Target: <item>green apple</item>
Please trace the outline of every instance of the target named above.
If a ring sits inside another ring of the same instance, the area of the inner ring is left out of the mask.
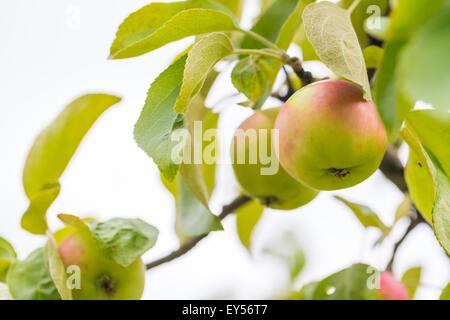
[[[290,210],[301,206],[309,202],[314,199],[318,192],[305,186],[294,179],[280,166],[273,147],[272,140],[272,130],[280,108],[272,108],[270,109],[257,111],[243,122],[235,133],[232,143],[232,153],[233,167],[235,175],[244,192],[253,197],[258,199],[265,205],[275,209]]]
[[[351,83],[341,80],[326,80],[313,83],[296,92],[286,103],[282,108],[276,120],[275,128],[279,129],[279,159],[282,165],[291,176],[311,187],[320,190],[334,190],[353,186],[367,179],[380,166],[387,144],[387,138],[385,129],[376,109],[376,105],[372,102],[364,100],[361,88]]]
[[[76,273],[68,276],[70,284],[70,277],[79,276],[79,288],[72,288],[72,295],[75,300],[136,300],[141,298],[144,289],[145,273],[145,267],[140,258],[127,267],[124,267],[118,264],[109,257],[106,252],[94,238],[83,232],[75,232],[70,234],[59,244],[58,249],[59,254],[64,265],[67,268],[74,266],[80,271],[78,276]]]

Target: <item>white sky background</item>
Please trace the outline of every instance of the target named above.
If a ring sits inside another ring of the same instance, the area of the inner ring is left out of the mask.
[[[62,193],[49,211],[50,224],[54,229],[62,226],[55,217],[59,211],[104,219],[116,216],[142,218],[160,229],[160,237],[156,246],[144,256],[146,261],[162,256],[177,247],[177,239],[173,231],[174,204],[170,195],[161,184],[156,166],[135,144],[132,136],[133,126],[143,105],[147,89],[153,80],[189,42],[185,40],[136,58],[116,61],[107,60],[109,48],[119,23],[129,14],[149,1],[89,0],[0,0],[0,154],[0,234],[12,242],[22,258],[45,242],[45,238],[28,234],[20,228],[20,218],[28,204],[21,183],[21,174],[27,152],[35,137],[62,109],[73,98],[87,92],[108,92],[123,96],[123,102],[112,108],[104,115],[87,136],[62,179]],[[402,201],[402,195],[379,172],[357,187],[334,193],[324,192],[309,205],[291,212],[267,211],[256,232],[254,258],[250,257],[239,243],[232,217],[225,221],[225,231],[210,236],[191,252],[178,260],[153,270],[147,274],[146,299],[196,298],[267,298],[280,293],[289,279],[282,265],[262,254],[260,249],[287,230],[293,230],[307,255],[307,267],[298,284],[318,279],[356,262],[364,261],[382,269],[388,260],[393,241],[400,236],[406,226],[400,223],[393,236],[380,249],[372,250],[370,245],[377,236],[377,231],[365,232],[348,210],[333,198],[332,194],[340,194],[351,200],[367,204],[377,211],[387,224],[392,222],[396,206]],[[421,226],[409,237],[400,251],[395,269],[398,277],[409,267],[421,264],[424,268],[423,285],[418,293],[418,298],[436,298],[440,292],[434,287],[442,287],[450,278],[449,264],[429,228]],[[214,196],[213,208],[217,210],[236,196],[237,186],[228,167],[221,167],[219,177],[221,185]],[[218,105],[223,112],[221,127],[228,137],[250,112],[230,102]],[[210,106],[234,91],[228,78],[222,77],[208,101]],[[255,11],[255,1],[246,6],[247,26]]]

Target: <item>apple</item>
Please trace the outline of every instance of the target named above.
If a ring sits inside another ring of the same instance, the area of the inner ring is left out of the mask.
[[[275,209],[290,210],[301,206],[309,202],[314,199],[318,192],[305,186],[294,179],[280,166],[272,144],[272,130],[280,108],[272,108],[270,109],[257,111],[243,122],[235,133],[232,143],[232,151],[233,167],[235,175],[244,192],[251,196],[260,200],[264,205]],[[244,144],[240,144],[239,141],[243,134],[249,137]],[[272,168],[271,172],[264,172],[264,169]],[[250,156],[253,152],[255,161],[252,161]],[[243,159],[239,160],[239,156],[244,156]],[[264,159],[266,155],[268,158]]]
[[[381,297],[385,300],[408,300],[410,299],[408,291],[404,285],[404,284],[394,278],[394,276],[389,272],[386,271],[381,274],[380,279],[380,287],[379,292]]]
[[[59,254],[65,267],[76,266],[80,269],[80,287],[72,290],[72,295],[75,300],[136,300],[141,298],[144,289],[145,273],[145,267],[140,258],[127,267],[124,267],[118,264],[109,257],[106,252],[95,239],[80,232],[76,232],[67,236],[60,244],[58,248]]]
[[[353,186],[367,179],[380,166],[387,144],[387,135],[374,103],[364,100],[361,88],[351,83],[341,80],[324,80],[306,86],[295,93],[283,106],[276,120],[275,128],[279,130],[279,159],[282,165],[288,173],[299,181],[317,190],[335,190]]]

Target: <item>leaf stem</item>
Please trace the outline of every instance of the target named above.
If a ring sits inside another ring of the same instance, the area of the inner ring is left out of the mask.
[[[239,29],[236,31],[239,31],[251,37],[256,40],[262,44],[263,44],[269,48],[271,48],[277,51],[277,52],[284,53],[284,51],[277,46],[277,45],[266,38],[262,36],[257,33],[250,30]]]
[[[209,235],[209,233],[194,237],[190,239],[176,250],[165,256],[161,258],[147,264],[145,269],[149,270],[171,261],[176,259],[182,256],[188,252],[198,244],[198,243]],[[219,219],[222,220],[235,211],[250,201],[251,199],[250,197],[243,195],[234,200],[229,204],[224,206],[220,215],[219,214]]]

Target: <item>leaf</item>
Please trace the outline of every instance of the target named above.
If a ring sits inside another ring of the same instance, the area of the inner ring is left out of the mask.
[[[424,148],[433,154],[439,164],[447,175],[450,176],[450,150],[449,146],[450,136],[450,113],[444,113],[433,110],[414,110],[407,115],[408,122],[415,132]]]
[[[410,148],[409,157],[405,169],[405,178],[412,201],[426,220],[431,224],[432,222],[432,212],[434,204],[436,191],[434,184],[434,177],[436,174],[436,170],[428,155],[421,145],[415,133],[411,129],[409,125],[405,125],[401,131],[401,136],[408,144]]]
[[[296,6],[285,22],[282,26],[276,41],[277,46],[285,50],[287,50],[292,42],[296,32],[301,25],[302,21],[302,14],[306,5],[307,5],[315,1],[313,0],[298,0]]]
[[[174,110],[179,113],[185,112],[191,100],[200,90],[206,78],[216,63],[233,52],[233,47],[229,39],[225,34],[219,33],[214,33],[201,38],[191,49],[188,54],[184,71],[183,80],[179,95],[174,106]]]
[[[231,76],[232,82],[235,88],[254,103],[257,103],[262,98],[265,100],[270,93],[270,82],[269,78],[270,74],[270,65],[266,59],[254,56],[249,56],[239,61],[233,69]]]
[[[450,281],[445,288],[443,290],[439,298],[441,300],[450,300]]]
[[[128,58],[144,54],[163,46],[171,42],[182,39],[189,36],[199,35],[214,32],[235,30],[237,27],[231,13],[224,6],[212,1],[198,1],[194,1],[167,3],[153,3],[140,9],[129,16],[124,21],[120,26],[110,50],[110,57],[114,59]]]
[[[23,261],[17,261],[12,265],[7,277],[7,283],[12,297],[17,300],[60,300],[60,296],[50,275],[46,251],[43,247],[34,251]]]
[[[407,270],[403,275],[401,279],[401,281],[405,286],[407,289],[409,293],[410,298],[413,299],[418,286],[419,286],[421,278],[422,268],[420,267],[415,267]]]
[[[410,215],[413,209],[413,205],[410,197],[408,196],[410,195],[405,195],[404,199],[403,200],[397,208],[396,213],[395,212],[394,224],[396,223],[404,217],[406,217]]]
[[[321,60],[334,72],[340,76],[352,81],[361,86],[364,91],[364,97],[368,100],[372,100],[370,89],[364,58],[355,32],[352,26],[349,13],[335,4],[330,2],[325,1],[308,5],[303,12],[303,21],[306,34]]]
[[[183,118],[173,111],[173,107],[178,96],[181,84],[183,80],[183,73],[186,60],[186,57],[182,57],[171,65],[162,73],[157,77],[148,90],[146,102],[139,118],[135,126],[134,135],[136,142],[157,165],[159,169],[166,179],[170,181],[176,176],[179,166],[172,158],[172,151],[176,144],[171,138],[172,133],[183,126]]]
[[[209,210],[209,201],[210,195],[214,186],[214,176],[211,182],[211,174],[214,175],[215,164],[218,159],[218,147],[217,135],[212,136],[210,141],[204,141],[210,132],[217,129],[218,119],[218,114],[216,114],[204,106],[204,99],[199,95],[194,98],[189,107],[185,116],[186,128],[188,130],[190,138],[184,152],[189,160],[182,163],[180,171],[181,176],[186,186],[201,203]],[[206,154],[206,148],[211,147],[214,149],[213,154]]]
[[[71,289],[67,285],[67,277],[66,270],[62,261],[59,255],[56,243],[52,235],[48,233],[48,240],[46,249],[46,253],[48,258],[48,266],[50,275],[59,294],[62,300],[73,300],[72,295]]]
[[[303,61],[316,60],[320,60],[320,59],[317,55],[312,45],[309,41],[307,37],[305,32],[304,25],[302,24],[295,35],[294,40],[295,44],[296,44],[301,48]]]
[[[450,180],[442,171],[438,169],[435,179],[436,196],[432,213],[432,217],[433,227],[436,237],[441,245],[444,249],[447,254],[450,254]]]
[[[433,15],[438,12],[446,0],[436,0],[432,1],[420,0],[397,0],[395,7],[394,5],[390,16],[390,20],[388,32],[388,39],[407,40],[412,35]]]
[[[107,252],[108,255],[117,263],[123,267],[127,267],[133,263],[143,255],[147,251],[155,245],[158,235],[158,231],[156,228],[140,219],[132,219],[114,218],[107,221],[93,224],[91,228],[93,235]]]
[[[251,240],[254,229],[261,218],[264,210],[264,208],[259,201],[252,200],[252,201],[246,204],[240,208],[236,211],[236,222],[237,232],[240,240],[243,246],[249,251],[251,250]]]
[[[373,19],[378,19],[382,18],[381,15],[385,13],[387,8],[388,0],[362,0],[352,12],[351,15],[351,21],[357,35],[359,43],[363,48],[367,45],[369,41],[369,37],[365,31],[365,23],[368,18],[370,22],[372,18]],[[343,8],[348,8],[352,4],[354,0],[344,0],[341,1]],[[374,24],[375,24],[381,20],[376,20]]]
[[[310,300],[378,300],[379,298],[376,288],[369,288],[369,284],[373,268],[367,265],[361,264],[355,264],[350,267],[333,274],[315,284],[309,288],[309,292],[306,296],[310,298]]]
[[[275,43],[280,36],[280,32],[289,17],[294,11],[299,2],[298,0],[274,0],[271,4],[258,19],[250,30],[264,37],[270,41]],[[265,46],[250,36],[246,35],[241,42],[241,48],[246,49],[260,49]],[[286,36],[288,36],[287,31],[286,29]],[[281,49],[287,49],[286,47]],[[284,39],[283,35],[282,39]]]
[[[0,282],[4,282],[6,279],[7,274],[10,267],[13,262],[15,261],[16,257],[16,253],[12,245],[5,239],[1,237],[0,238]]]
[[[177,208],[179,216],[179,221],[180,231],[185,235],[190,236],[196,236],[208,233],[212,231],[224,230],[219,218],[211,213],[193,194],[184,183],[182,178],[179,175],[178,183],[177,204]]]
[[[386,129],[390,141],[394,141],[398,136],[398,131],[403,120],[401,113],[402,108],[397,96],[397,80],[396,75],[392,71],[396,69],[399,59],[399,55],[404,45],[404,42],[398,41],[387,41],[384,48],[384,53],[378,69],[373,80],[373,92],[374,100],[377,106],[378,111]]]
[[[410,41],[405,47],[400,58],[397,72],[398,82],[398,89],[403,97],[413,106],[417,101],[422,101],[433,106],[434,108],[443,112],[450,112],[450,90],[447,89],[450,82],[450,74],[447,72],[450,68],[450,60],[447,53],[450,52],[450,4],[433,18],[413,35]]]
[[[216,161],[209,163],[202,161],[201,165],[197,164],[190,164],[182,163],[180,173],[176,179],[169,181],[162,176],[161,179],[164,185],[171,193],[176,201],[176,208],[175,231],[181,243],[184,243],[189,237],[206,233],[213,230],[220,230],[222,227],[219,219],[209,211],[208,205],[209,197],[213,190],[215,185],[215,173]],[[202,96],[198,95],[193,101],[186,114],[186,128],[191,130],[196,129],[191,125],[194,120],[201,120],[202,128],[204,133],[211,129],[216,129],[218,122],[218,115],[204,107]],[[217,143],[217,141],[204,141],[202,147],[202,154],[206,152],[205,148],[209,146]],[[217,145],[215,145],[216,157],[219,152]]]
[[[378,68],[382,60],[384,49],[377,46],[372,45],[367,47],[363,50],[363,53],[365,61],[367,68]]]
[[[414,166],[415,172],[406,167],[405,178],[411,193],[412,198],[417,207],[426,219],[431,222],[437,239],[446,252],[450,254],[450,196],[450,179],[445,174],[433,154],[430,154],[421,146],[420,141],[411,128],[407,125],[402,131],[402,136],[410,146],[411,154],[415,156],[414,160],[418,166]],[[418,173],[420,179],[415,179],[411,174]]]
[[[60,183],[56,183],[52,185],[43,186],[42,190],[38,193],[30,198],[30,202],[29,206],[26,211],[23,215],[21,222],[22,228],[32,233],[37,234],[41,234],[47,230],[48,226],[47,227],[46,213],[49,208],[54,201],[58,197],[60,190]]]
[[[348,207],[354,214],[359,221],[365,228],[372,227],[378,228],[383,234],[387,234],[390,232],[390,228],[385,225],[380,219],[376,213],[370,208],[366,206],[357,203],[351,202],[339,196],[335,196],[336,199],[340,201]]]
[[[22,225],[26,230],[35,234],[45,234],[47,227],[44,214],[59,191],[58,181],[77,149],[83,138],[102,113],[110,107],[120,101],[120,97],[104,94],[87,94],[76,99],[69,104],[46,129],[39,134],[29,152],[23,174],[23,183],[26,194],[31,203],[28,212],[23,216]]]

